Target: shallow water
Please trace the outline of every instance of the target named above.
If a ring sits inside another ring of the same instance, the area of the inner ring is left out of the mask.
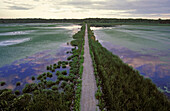
[[[47,72],[46,67],[48,65],[56,63],[61,60],[62,61],[66,60],[69,55],[70,57],[70,54],[66,54],[66,52],[71,50],[71,46],[66,43],[72,41],[72,35],[78,31],[78,30],[82,27],[77,25],[71,24],[52,24],[38,23],[36,24],[8,24],[0,25],[0,81],[5,81],[6,85],[2,87],[1,85],[0,89],[2,89],[7,88],[17,90],[15,89],[20,89],[27,83],[34,83],[31,79],[32,76],[36,76],[35,77],[44,72]],[[21,82],[21,86],[17,87],[15,85],[17,81]],[[64,69],[61,68],[57,70],[68,70],[68,68]],[[52,79],[56,79],[55,73]]]
[[[105,28],[92,28],[94,31],[94,33],[97,38],[102,44],[105,47],[109,50],[114,54],[118,55],[124,62],[132,66],[136,69],[140,71],[140,72],[144,77],[151,78],[154,83],[156,84],[160,91],[164,92],[164,93],[170,97],[170,26],[152,26],[132,25],[124,25],[120,26]]]

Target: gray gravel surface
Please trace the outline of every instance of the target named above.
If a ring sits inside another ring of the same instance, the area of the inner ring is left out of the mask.
[[[87,24],[86,26],[85,38],[84,53],[84,61],[83,66],[84,66],[82,78],[82,85],[81,102],[81,111],[96,111],[96,109],[98,110],[97,106],[96,106],[98,102],[95,98],[95,93],[97,89],[96,82],[94,74],[94,70],[93,68],[92,61],[89,51],[88,35],[87,28]]]

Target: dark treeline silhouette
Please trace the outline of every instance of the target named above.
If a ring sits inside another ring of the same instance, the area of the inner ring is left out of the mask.
[[[0,19],[0,23],[84,23],[82,22],[91,23],[121,23],[119,24],[123,23],[122,24],[126,23],[124,24],[129,23],[133,24],[136,23],[150,23],[154,24],[152,23],[157,24],[170,24],[170,19],[165,20],[159,19],[156,20],[152,19],[125,19],[109,18],[94,18],[78,19],[49,19],[33,18],[27,18],[25,19],[21,18],[19,19]]]

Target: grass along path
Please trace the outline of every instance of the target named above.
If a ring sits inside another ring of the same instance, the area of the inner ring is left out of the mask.
[[[84,54],[84,61],[83,66],[84,66],[82,78],[82,86],[81,103],[81,111],[96,111],[96,106],[98,102],[95,97],[95,93],[97,89],[96,81],[95,80],[94,71],[92,63],[92,61],[89,51],[89,46],[88,37],[87,26],[86,24],[85,37]]]

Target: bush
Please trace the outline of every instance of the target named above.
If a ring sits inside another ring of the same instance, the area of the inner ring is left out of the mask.
[[[21,84],[22,83],[18,82],[17,81],[16,86],[20,86]]]
[[[16,90],[15,93],[16,95],[20,95],[20,91],[18,90]]]
[[[62,72],[63,75],[67,75],[67,71],[65,70],[63,71]]]
[[[40,79],[44,76],[41,75],[38,75],[37,80],[42,80]]]
[[[63,81],[61,84],[61,88],[64,88],[67,84],[67,82]]]
[[[60,71],[57,71],[56,74],[57,76],[61,74]]]
[[[58,65],[61,65],[62,63],[62,61],[60,61],[59,60]]]
[[[48,72],[47,73],[47,77],[51,77],[50,78],[53,76],[52,73]]]
[[[66,65],[62,65],[62,68],[66,68]]]
[[[55,72],[55,69],[50,70],[53,72]]]
[[[55,82],[54,82],[50,80],[48,82],[47,80],[46,86],[50,88],[51,86],[55,85]]]
[[[56,86],[52,86],[52,90],[58,90],[58,87]]]
[[[43,73],[42,76],[46,76],[46,73]]]
[[[50,70],[50,67],[48,65],[46,69],[49,70]]]
[[[7,83],[4,82],[0,82],[1,86],[3,86]]]
[[[30,77],[33,79],[31,80],[35,80],[35,77],[34,76]]]
[[[47,77],[45,76],[43,77],[44,81]]]
[[[59,80],[56,80],[56,81],[57,86],[60,82]]]
[[[37,84],[33,83],[31,84],[26,84],[22,91],[24,93],[29,93],[33,91],[38,89],[38,88]]]
[[[57,68],[60,68],[61,65],[57,65]]]

